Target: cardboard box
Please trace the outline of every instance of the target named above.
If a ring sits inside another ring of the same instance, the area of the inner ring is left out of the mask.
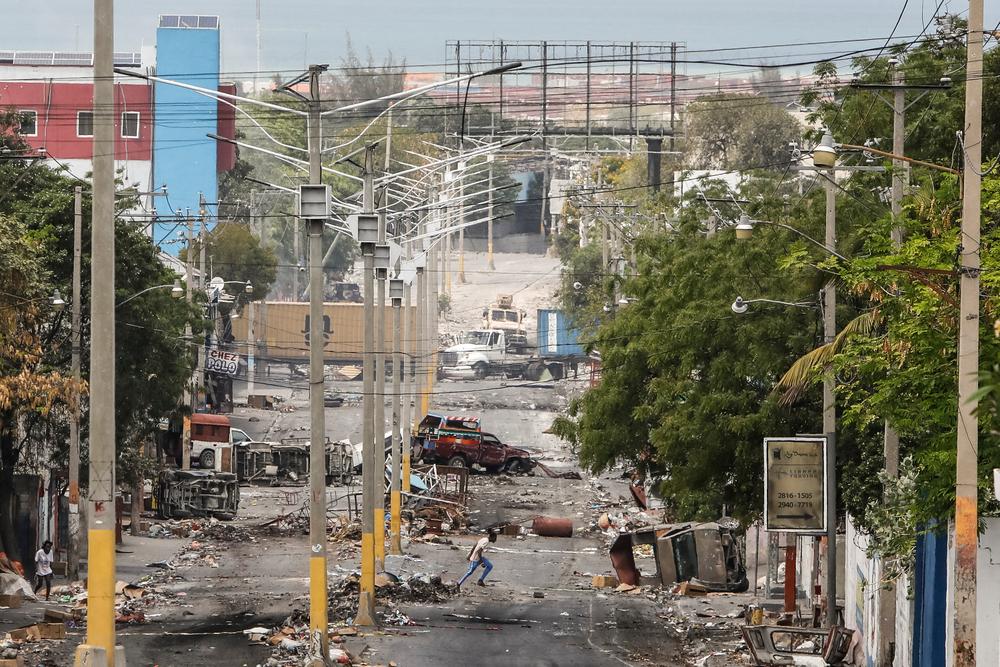
[[[30,626],[9,631],[10,638],[15,641],[31,641],[40,639],[40,635],[38,627],[35,625]]]
[[[17,593],[0,595],[0,607],[18,608],[22,606],[23,600],[23,594],[19,592]]]
[[[43,623],[36,624],[41,639],[48,640],[58,640],[65,639],[66,635],[66,627],[64,623]]]
[[[599,589],[604,588],[613,588],[618,586],[619,582],[616,576],[601,575],[597,575],[592,577],[592,586]]]

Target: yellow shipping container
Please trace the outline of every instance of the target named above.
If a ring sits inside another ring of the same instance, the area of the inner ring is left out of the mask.
[[[257,354],[258,363],[275,362],[307,362],[309,354],[309,304],[305,302],[256,302],[253,307],[254,337],[258,341]],[[363,319],[364,315],[364,304],[348,303],[325,303],[324,308],[324,357],[325,361],[361,362],[364,339]],[[247,342],[250,308],[244,308],[242,316],[232,321],[232,330],[238,346]],[[392,323],[392,307],[386,307],[384,312],[385,322],[386,351],[391,350],[393,330]],[[414,338],[411,332],[408,338]]]

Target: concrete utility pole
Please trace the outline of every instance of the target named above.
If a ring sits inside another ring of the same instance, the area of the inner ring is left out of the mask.
[[[125,665],[124,650],[115,645],[115,464],[116,442],[115,404],[115,210],[114,135],[115,106],[113,61],[114,43],[114,0],[94,0],[93,186],[92,192],[90,427],[90,469],[89,473],[87,639],[75,650],[76,665]]]
[[[825,592],[827,607],[827,624],[831,627],[837,623],[837,566],[837,499],[836,462],[836,414],[835,381],[831,369],[827,369],[823,383],[823,432],[827,439],[826,465],[827,469],[827,552]],[[836,250],[836,194],[835,171],[831,168],[826,176],[826,209],[825,242],[828,249]],[[824,303],[823,312],[824,340],[826,344],[832,343],[836,334],[836,294],[834,280],[829,280],[824,288]]]
[[[487,222],[487,250],[488,270],[495,271],[494,256],[494,223],[493,219],[494,211],[493,186],[494,170],[493,171],[494,155],[487,155],[488,169],[488,183],[487,187],[488,193]]]
[[[310,337],[309,342],[310,368],[309,376],[310,394],[310,537],[310,629],[311,637],[310,656],[313,666],[318,667],[327,664],[328,650],[327,554],[326,545],[325,414],[324,405],[323,316],[324,306],[322,237],[325,221],[321,218],[309,218],[309,230]],[[314,65],[309,68],[308,134],[309,172],[310,185],[322,185],[321,138],[321,99],[319,83],[320,74],[328,68],[324,65]]]
[[[256,350],[255,327],[255,313],[254,302],[251,298],[247,305],[248,314],[247,333],[247,393],[248,397],[255,393],[255,365]]]
[[[375,329],[375,348],[374,352],[375,364],[375,448],[376,467],[373,471],[375,488],[374,504],[375,534],[375,563],[376,571],[384,569],[386,532],[385,527],[385,353],[385,322],[386,284],[388,276],[389,256],[389,249],[386,243],[386,216],[384,208],[378,215],[378,228],[379,242],[376,248],[375,264],[376,278]]]
[[[980,309],[980,249],[983,65],[983,0],[970,0],[967,37],[967,63],[964,136],[964,187],[960,253],[960,305],[958,355],[958,403],[955,535],[954,604],[954,667],[973,667],[976,663],[978,515],[977,499],[978,431],[977,401],[973,398],[978,388]]]
[[[891,667],[895,650],[896,590],[893,584],[882,582],[879,594],[879,612],[880,628],[878,654],[881,667]],[[898,64],[893,71],[893,154],[903,156],[905,147],[905,76]],[[906,170],[906,164],[901,160],[893,158],[893,168],[891,194],[891,211],[894,223],[891,235],[894,248],[899,248],[903,241],[903,228],[901,222],[901,208]],[[884,449],[885,473],[894,479],[898,476],[899,448],[899,435],[887,420],[884,425]]]
[[[81,392],[79,388],[81,381],[81,271],[82,249],[82,186],[76,186],[74,190],[73,280],[72,288],[71,355],[71,369],[75,385],[70,424],[68,505],[69,509],[68,521],[69,547],[67,557],[67,573],[71,582],[79,580],[80,532],[79,498],[80,456],[80,440]]]
[[[401,434],[402,440],[402,470],[401,491],[410,493],[411,437],[413,420],[412,407],[415,403],[414,362],[416,355],[416,344],[414,339],[418,336],[416,324],[413,311],[412,298],[413,285],[408,283],[405,287],[404,306],[404,314],[401,334],[404,347],[403,364],[401,369],[406,388],[403,397],[403,417],[402,422],[406,430]],[[410,244],[407,244],[408,260],[412,254]],[[418,279],[422,269],[417,269]]]
[[[192,268],[193,240],[193,221],[189,214],[186,217],[186,251],[185,256],[186,286],[186,300],[189,306],[192,302],[192,285],[194,280]],[[191,434],[191,417],[187,415],[184,419],[182,438],[181,466],[182,470],[190,470]],[[197,398],[198,386],[197,369],[190,384],[185,390],[183,399],[191,414],[194,414]],[[188,344],[193,344],[191,322],[185,322],[185,339]],[[200,360],[200,346],[195,345],[195,352]],[[196,362],[196,369],[201,363]]]
[[[359,219],[359,240],[363,257],[364,291],[363,401],[362,526],[361,577],[359,591],[359,607],[355,623],[360,626],[373,626],[375,605],[375,542],[374,533],[375,479],[374,388],[374,370],[373,353],[375,344],[374,325],[374,278],[376,234],[375,238],[368,238],[362,234],[362,225],[369,226],[374,208],[374,146],[369,146],[366,151],[364,167],[363,212]]]
[[[464,257],[465,235],[464,229],[465,215],[465,203],[464,199],[465,189],[465,181],[463,177],[459,180],[458,193],[459,200],[458,207],[458,219],[459,231],[458,250],[459,254],[458,261],[458,282],[465,285],[466,281],[464,270]],[[459,162],[459,167],[464,166],[465,162]],[[464,145],[460,154],[460,158],[464,153]]]
[[[376,539],[375,546],[376,570],[383,570],[386,550],[385,511],[385,429],[386,421],[385,416],[386,334],[385,330],[386,294],[389,265],[389,248],[387,244],[387,214],[389,202],[389,189],[387,185],[382,190],[378,216],[378,245],[376,249],[376,277],[377,281],[375,374],[377,399],[375,404],[376,436],[377,440],[376,455],[378,466],[376,473],[375,520]],[[390,109],[387,121],[387,131],[383,165],[385,174],[389,173],[391,154],[391,142],[392,122]]]
[[[396,555],[402,554],[401,539],[401,433],[401,375],[403,371],[403,358],[401,352],[401,330],[404,326],[401,315],[404,288],[402,279],[394,279],[390,281],[389,291],[393,314],[393,336],[392,349],[393,353],[392,370],[393,379],[392,398],[392,464],[390,502],[390,553]]]
[[[200,223],[199,244],[199,289],[204,291],[208,284],[208,280],[206,268],[206,256],[207,234],[206,220],[207,216],[206,205],[206,201],[203,193],[199,193],[199,219]]]

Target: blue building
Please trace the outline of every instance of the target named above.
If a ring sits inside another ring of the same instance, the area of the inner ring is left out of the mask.
[[[219,132],[219,103],[213,98],[166,83],[156,82],[154,90],[155,126],[153,148],[153,187],[167,186],[167,197],[157,200],[157,210],[160,220],[153,228],[153,242],[159,244],[183,230],[183,225],[178,226],[179,219],[190,209],[192,215],[198,216],[200,193],[212,204],[208,209],[209,219],[214,220],[215,203],[218,199],[219,152],[216,141],[206,135]],[[156,41],[156,73],[158,77],[213,90],[220,90],[220,41],[219,18],[215,16],[193,16],[161,15],[159,19]],[[163,249],[173,254],[177,252],[178,244],[164,244]]]

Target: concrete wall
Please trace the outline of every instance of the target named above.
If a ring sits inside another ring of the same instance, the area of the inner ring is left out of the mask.
[[[160,215],[183,214],[188,207],[196,216],[199,208],[199,193],[203,193],[208,202],[217,202],[217,143],[205,135],[218,131],[218,103],[212,98],[165,83],[156,83],[155,90],[154,184],[168,187],[168,198],[156,203]],[[216,29],[182,28],[162,28],[157,29],[157,76],[212,90],[219,89],[220,32]],[[175,225],[172,221],[167,224],[158,224],[153,236],[156,243]],[[170,254],[176,254],[179,245],[163,246]]]
[[[868,558],[865,552],[868,545],[868,537],[857,531],[850,516],[848,517],[845,547],[845,625],[860,632],[863,638],[861,646],[865,657],[865,664],[872,667],[876,664],[876,649],[879,635],[878,618],[878,603],[880,572],[878,563]]]
[[[519,253],[545,255],[548,248],[546,240],[539,234],[509,234],[494,239],[494,253]],[[487,242],[486,238],[476,238],[465,236],[465,249],[470,252],[486,252]],[[457,248],[457,236],[454,241]]]
[[[848,627],[859,630],[863,637],[862,648],[867,666],[880,664],[876,649],[879,637],[878,617],[880,564],[864,555],[869,539],[857,531],[849,518],[848,525],[846,556],[845,622]],[[1000,665],[1000,558],[1000,518],[985,518],[986,530],[980,537],[977,567],[977,665]],[[910,667],[916,658],[920,663],[914,667],[940,667],[931,657],[917,658],[913,651],[916,611],[915,606],[919,601],[908,598],[909,582],[899,581],[896,588],[895,650],[893,667]],[[954,546],[953,533],[949,530],[948,541],[946,625],[946,666],[954,665],[953,650],[954,598],[951,586],[954,574]],[[939,619],[925,619],[932,624]]]
[[[977,564],[977,644],[976,661],[977,665],[1000,665],[1000,518],[993,517],[980,520],[986,523],[986,530],[980,537]],[[955,553],[953,528],[949,532],[948,555],[948,616],[946,628],[947,636],[947,666],[954,665],[953,645],[954,639],[954,592],[950,585],[954,580],[954,565]]]

